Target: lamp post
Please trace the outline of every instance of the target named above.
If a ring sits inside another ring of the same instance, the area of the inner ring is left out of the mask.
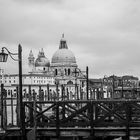
[[[14,61],[18,61],[19,69],[19,96],[18,94],[19,100],[19,105],[20,121],[21,122],[20,125],[22,135],[22,139],[24,139],[25,134],[24,125],[24,115],[23,110],[24,112],[22,97],[22,48],[20,44],[18,46],[18,53],[11,53],[6,47],[2,47],[2,52],[0,54],[0,62],[7,62],[8,55],[9,53],[9,55]],[[12,56],[14,56],[17,55],[18,57],[18,59],[16,59]],[[5,49],[8,53],[8,54],[4,52]]]
[[[122,84],[121,94],[121,98],[125,97],[124,96],[123,93],[124,87],[123,89],[124,84],[123,86],[123,79],[124,81],[123,76],[121,80]]]
[[[88,101],[89,97],[89,89],[88,91],[89,87],[89,80],[88,82],[89,78],[89,70],[87,65],[86,70],[86,86],[87,98]]]

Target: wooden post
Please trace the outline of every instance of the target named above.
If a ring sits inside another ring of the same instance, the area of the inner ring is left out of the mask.
[[[28,94],[29,96],[28,97],[30,102],[32,100],[31,89],[31,85],[29,85],[28,90]]]
[[[78,89],[78,85],[76,84],[77,100],[79,100],[79,89]],[[76,82],[77,83],[77,82]]]
[[[59,96],[58,87],[58,82],[56,82],[56,95],[57,93],[56,97],[58,101],[59,100]]]
[[[30,130],[27,134],[27,140],[36,140],[37,131],[36,126],[37,128],[36,115],[36,110],[37,112],[36,105],[36,96],[35,99],[33,102],[34,114],[34,119],[33,117],[34,123],[33,129]]]
[[[94,137],[94,131],[93,128],[94,130],[93,117],[93,112],[94,114],[93,106],[93,102],[92,100],[89,104],[89,110],[90,120],[91,132],[90,136],[93,137]]]
[[[87,96],[87,100],[89,99],[89,95],[88,86],[89,88],[88,77],[89,73],[88,66],[86,68],[86,88]]]
[[[23,101],[22,105],[22,110],[23,108],[22,112],[23,111],[22,113],[23,117],[22,115],[23,119],[22,117],[23,121],[22,119],[24,125],[23,126],[22,130],[23,128],[23,138],[21,139],[26,140],[26,136],[25,123],[25,105]]]
[[[41,90],[41,86],[39,86],[39,101],[42,101],[42,95]],[[41,105],[41,104],[40,103],[40,105]]]
[[[41,86],[39,86],[39,101],[43,101],[43,95],[42,95],[43,94],[41,90]],[[39,108],[39,112],[42,112],[42,103],[39,104],[39,106],[40,108]],[[42,123],[43,120],[43,117],[42,117],[42,119],[41,118],[38,120],[39,122]],[[43,116],[43,115],[42,115]]]
[[[34,101],[34,140],[36,140],[37,130],[37,122],[36,117],[37,113],[36,102],[36,98]]]
[[[56,135],[58,139],[60,135],[60,129],[58,128],[60,128],[59,115],[59,102],[57,102],[56,105]]]
[[[19,107],[20,111],[19,109],[20,115],[20,125],[22,140],[26,139],[25,138],[25,125],[23,115],[24,110],[23,105],[23,101],[22,86],[22,47],[19,43],[18,48],[18,57],[19,71],[19,105],[20,103]]]
[[[95,103],[95,111],[94,109],[95,113],[95,121],[99,119],[98,118],[99,112],[98,114],[99,110],[98,107],[98,103]]]
[[[61,92],[62,100],[64,100],[64,87],[65,86],[61,85]]]
[[[17,125],[19,128],[20,124],[20,120],[19,107],[19,93],[18,95],[19,91],[18,85],[16,88],[17,100],[16,112],[17,116]]]
[[[33,103],[30,103],[29,106],[30,106],[29,111],[29,117],[31,121],[30,120],[30,125],[32,128],[33,124],[33,110],[30,108],[33,108]],[[29,98],[28,96],[30,102],[31,100],[32,102],[31,90],[31,86],[30,84],[28,88],[28,92]]]
[[[62,117],[64,120],[65,116],[65,104],[63,102],[62,107]],[[61,88],[62,94],[62,102],[64,100],[65,96],[64,85],[61,86],[62,90]]]
[[[12,89],[11,91],[11,124],[13,127],[13,116],[14,118],[13,114],[14,116],[13,109],[13,98]]]
[[[47,88],[48,98],[48,102],[50,99],[50,93],[49,88],[49,84],[47,84]]]
[[[122,99],[124,97],[123,92],[123,77],[122,80],[122,86],[121,97]]]
[[[67,96],[67,100],[71,99],[70,98],[69,95],[70,97],[68,87],[66,88]]]
[[[1,127],[3,130],[3,96],[4,88],[4,84],[1,84]]]
[[[63,103],[62,106],[62,118],[65,119],[65,103]]]
[[[129,126],[130,128],[129,124],[130,126],[131,116],[131,103],[130,105],[127,101],[126,103],[126,140],[130,140],[130,133]]]
[[[75,96],[77,101],[78,96],[77,93],[77,78],[75,73]],[[76,69],[75,70],[76,72]]]
[[[6,129],[7,127],[7,106],[6,95],[6,91],[3,87],[3,128]]]

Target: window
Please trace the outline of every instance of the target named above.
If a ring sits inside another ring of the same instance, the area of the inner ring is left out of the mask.
[[[12,91],[8,90],[8,94],[10,97],[11,92]]]
[[[69,85],[73,85],[73,82],[72,81],[68,81],[67,84]]]
[[[67,70],[65,68],[65,75],[67,75]]]
[[[68,75],[70,75],[70,69],[68,69]]]
[[[59,74],[58,73],[56,68],[55,71],[55,75]]]

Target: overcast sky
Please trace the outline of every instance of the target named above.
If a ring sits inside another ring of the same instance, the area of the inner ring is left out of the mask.
[[[38,53],[41,48],[44,48],[45,54],[47,58],[51,61],[52,56],[59,46],[59,42],[61,38],[62,33],[64,33],[66,38],[69,49],[75,54],[79,68],[85,70],[87,65],[89,68],[90,76],[94,78],[101,77],[108,75],[115,74],[120,76],[126,74],[137,76],[140,78],[140,8],[140,0],[0,0],[0,47],[6,46],[10,51],[17,52],[18,44],[21,43],[23,50],[23,72],[26,72],[28,67],[28,63],[27,59],[31,48],[36,58]],[[6,72],[10,73],[13,72],[13,73],[17,71],[17,64],[10,59],[9,59],[7,64],[1,64],[1,67],[4,67]]]

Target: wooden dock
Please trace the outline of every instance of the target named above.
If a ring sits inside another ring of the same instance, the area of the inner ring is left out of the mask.
[[[48,138],[77,137],[83,139],[86,137],[105,137],[103,138],[110,137],[122,137],[129,140],[130,136],[135,136],[140,137],[140,100],[130,99],[132,100],[94,100],[62,101],[25,101],[23,105],[23,113],[24,115],[20,118],[18,115],[18,112],[12,111],[14,117],[17,117],[17,123],[9,125],[3,122],[6,118],[3,113],[3,120],[1,120],[1,123],[0,136],[1,139],[6,139],[10,137],[18,137],[22,139],[30,139],[30,137],[34,137],[34,139],[38,138],[42,139],[42,136]],[[24,124],[21,129],[21,126],[20,122],[21,118],[24,123]],[[5,107],[2,112],[5,112]]]

